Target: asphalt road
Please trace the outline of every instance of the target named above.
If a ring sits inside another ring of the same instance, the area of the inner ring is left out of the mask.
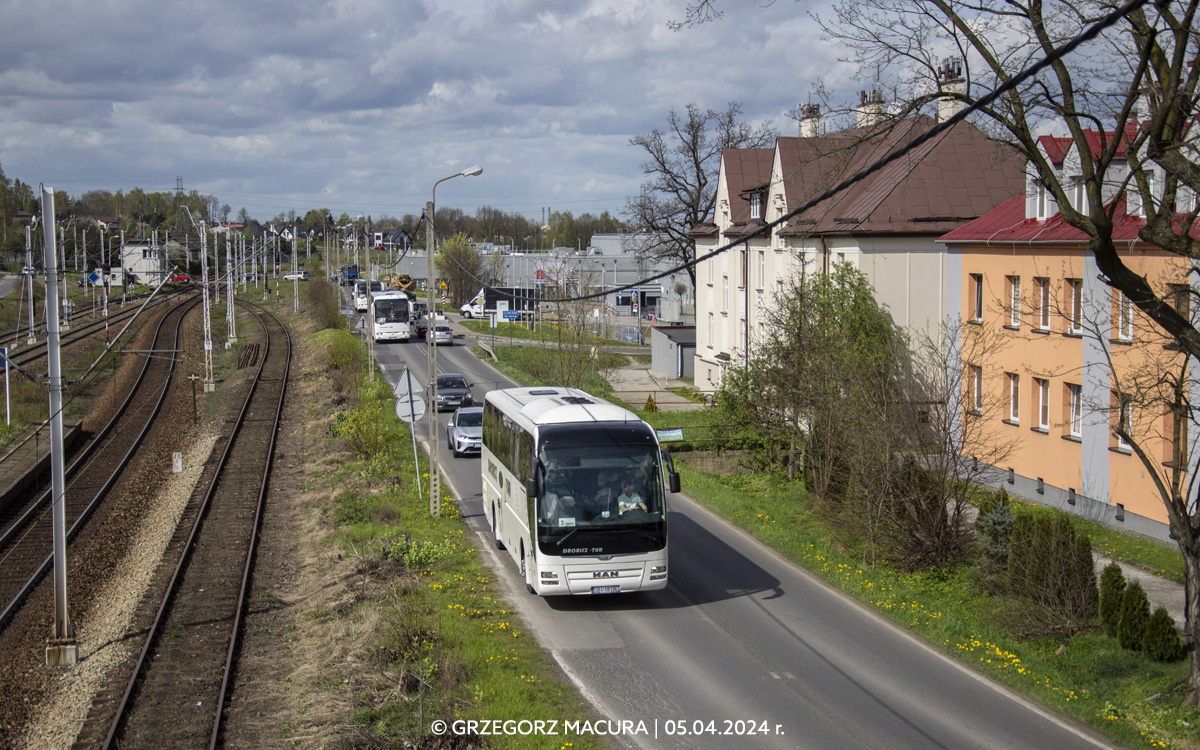
[[[1059,750],[1109,746],[1089,730],[1062,720],[968,670],[775,555],[681,494],[669,498],[669,585],[664,591],[605,597],[537,597],[527,594],[512,559],[492,546],[480,503],[479,459],[451,457],[445,448],[444,428],[439,426],[442,470],[483,550],[523,619],[613,730],[630,721],[614,739],[622,746],[644,748],[1053,748]],[[488,389],[510,383],[459,345],[438,350],[438,372],[463,372],[479,402]],[[379,345],[374,353],[392,383],[407,364],[423,388],[427,379],[426,346],[417,343]],[[499,718],[575,720],[589,717],[491,717]],[[425,420],[420,420],[418,438],[426,439]]]

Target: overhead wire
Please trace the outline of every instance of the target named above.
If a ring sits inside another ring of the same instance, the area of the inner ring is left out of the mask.
[[[1045,58],[1028,67],[985,96],[903,145],[789,212],[741,237],[704,254],[659,273],[597,293],[555,298],[551,301],[562,303],[589,300],[633,289],[698,265],[752,239],[772,231],[782,224],[858,183],[953,127],[975,112],[988,106],[1004,95],[1089,41],[1124,17],[1148,4],[1163,6],[1170,0],[1129,0],[1068,41],[1048,53]],[[517,300],[517,295],[500,291],[484,284],[484,288],[500,296]],[[481,279],[471,274],[477,282]]]

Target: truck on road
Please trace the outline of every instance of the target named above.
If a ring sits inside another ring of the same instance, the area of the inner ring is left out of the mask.
[[[339,284],[342,286],[353,285],[359,278],[359,272],[358,265],[354,264],[342,265]]]
[[[502,307],[509,310],[524,310],[531,311],[537,309],[537,304],[540,300],[540,292],[536,289],[512,287],[500,287],[494,288],[486,287],[480,289],[478,293],[468,302],[460,307],[460,314],[465,318],[484,318],[490,313]],[[502,305],[497,303],[506,303]]]

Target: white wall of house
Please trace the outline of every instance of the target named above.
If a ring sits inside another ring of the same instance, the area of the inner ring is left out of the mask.
[[[161,281],[163,276],[161,256],[162,248],[152,244],[148,241],[125,242],[120,251],[121,266],[126,273],[135,275],[141,283],[156,284]],[[125,282],[114,279],[114,283],[122,284]]]

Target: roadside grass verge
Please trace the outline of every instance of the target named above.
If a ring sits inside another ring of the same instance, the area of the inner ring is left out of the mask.
[[[454,497],[442,496],[441,517],[429,514],[428,465],[423,455],[414,465],[409,428],[395,417],[387,383],[365,378],[333,426],[329,444],[351,445],[357,457],[343,462],[321,478],[334,496],[322,519],[333,532],[332,539],[350,571],[347,587],[353,594],[345,607],[312,613],[310,620],[320,625],[339,618],[359,618],[375,622],[367,652],[372,676],[369,689],[358,688],[348,722],[366,746],[441,746],[430,728],[435,720],[559,720],[559,736],[522,734],[461,738],[476,746],[499,748],[598,748],[604,746],[592,736],[563,735],[562,722],[593,719],[590,708],[581,700],[503,600],[504,590],[474,547]],[[318,337],[347,368],[359,368],[357,361],[336,353],[351,333],[324,330]],[[332,680],[327,689],[340,690],[341,680]]]
[[[1200,747],[1200,713],[1179,707],[1186,686],[1187,662],[1163,665],[1120,647],[1115,639],[1097,631],[1067,639],[1021,639],[997,624],[1008,602],[984,593],[972,583],[969,565],[950,571],[903,574],[882,566],[872,567],[860,564],[852,545],[827,526],[809,510],[807,494],[778,475],[713,476],[692,469],[685,453],[676,455],[687,495],[813,574],[977,671],[1068,716],[1075,717],[1120,743],[1137,747]]]
[[[1002,627],[1013,606],[1012,601],[989,594],[975,585],[970,564],[954,570],[904,574],[884,566],[861,565],[862,547],[811,512],[812,501],[802,484],[788,481],[781,474],[755,473],[721,476],[703,472],[688,464],[687,445],[671,444],[687,495],[818,577],[973,669],[1059,712],[1088,724],[1120,744],[1136,747],[1200,747],[1200,712],[1179,707],[1186,689],[1187,663],[1161,664],[1119,646],[1116,640],[1097,630],[1070,638],[1022,638]],[[1090,534],[1094,548],[1109,556],[1182,582],[1182,557],[1177,550],[1078,518],[1071,519],[1078,532]],[[721,436],[709,410],[686,412],[647,412],[631,409],[656,428],[685,427],[685,435]],[[533,384],[515,354],[507,358],[506,372],[518,382]],[[1050,513],[1050,509],[1029,505],[1031,512]]]
[[[494,330],[488,320],[465,319],[458,321],[460,325],[475,333],[487,336],[494,334],[497,341],[511,342],[520,341],[538,341],[555,342],[566,339],[585,345],[630,347],[638,345],[620,341],[588,332],[580,332],[572,328],[564,328],[554,318],[537,321],[531,329],[527,323],[498,322]]]

